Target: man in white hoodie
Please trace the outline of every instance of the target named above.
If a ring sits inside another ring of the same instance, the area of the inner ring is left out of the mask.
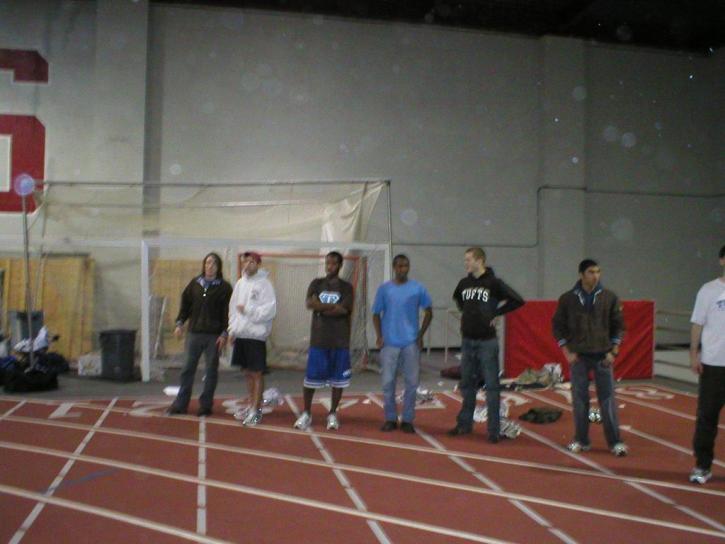
[[[276,314],[276,296],[266,270],[260,268],[261,256],[254,252],[246,252],[243,256],[243,266],[241,278],[236,282],[229,305],[229,341],[234,346],[231,364],[242,368],[246,375],[250,401],[250,408],[243,421],[244,426],[254,426],[262,420],[261,406],[264,386],[263,374],[266,369],[266,340],[271,331],[272,322]]]

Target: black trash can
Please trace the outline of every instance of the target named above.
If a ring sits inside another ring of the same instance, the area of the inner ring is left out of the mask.
[[[134,362],[135,340],[136,330],[115,329],[111,330],[102,331],[99,338],[101,349],[101,378],[119,381],[131,381],[135,379],[134,368]]]

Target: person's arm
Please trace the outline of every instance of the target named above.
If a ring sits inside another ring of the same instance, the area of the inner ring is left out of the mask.
[[[306,299],[306,308],[314,312],[323,312],[328,311],[333,309],[335,305],[333,304],[323,303],[319,300],[316,286],[317,284],[317,280],[313,280],[308,288]]]
[[[372,309],[373,317],[373,323],[376,335],[376,346],[379,350],[384,346],[384,338],[382,332],[381,315],[385,310],[385,304],[384,285],[381,285],[376,292],[375,298]]]
[[[375,331],[376,335],[376,346],[379,350],[383,347],[384,343],[384,339],[382,334],[381,321],[380,314],[375,313],[372,318]]]
[[[180,307],[176,320],[176,325],[174,331],[174,335],[178,340],[183,334],[183,325],[189,317],[191,313],[192,303],[192,297],[191,293],[192,283],[189,283],[182,293]]]
[[[610,341],[612,345],[611,350],[606,354],[606,359],[609,364],[613,364],[619,353],[620,345],[622,341],[624,330],[624,322],[621,304],[620,303],[617,297],[614,297],[609,317],[610,323]]]
[[[452,297],[459,311],[462,312],[463,310],[463,306],[460,282],[459,283],[455,289]]]
[[[223,297],[219,316],[223,326],[222,330],[216,341],[217,350],[222,351],[227,344],[228,336],[230,299],[233,292],[230,285],[223,281],[220,286],[223,291]]]
[[[567,338],[569,334],[568,327],[568,311],[564,294],[559,300],[555,313],[552,319],[552,329],[553,335],[557,342],[566,360],[570,364],[576,363],[577,355],[569,350],[567,346]]]
[[[424,315],[422,323],[419,331],[417,340],[419,348],[422,350],[423,346],[424,335],[428,329],[433,317],[432,307],[430,306],[424,309]]]
[[[701,374],[703,370],[700,354],[700,343],[702,334],[703,326],[696,323],[692,323],[690,335],[690,363],[692,371],[696,374]]]
[[[505,302],[497,308],[494,313],[495,316],[500,316],[515,310],[524,305],[524,299],[514,290],[502,280],[498,278],[498,299]]]
[[[421,285],[419,304],[424,310],[424,317],[418,335],[417,341],[421,351],[423,348],[423,342],[424,336],[429,327],[433,317],[432,304],[432,300],[425,286]]]
[[[329,310],[323,311],[323,314],[327,316],[344,316],[352,313],[353,295],[352,286],[348,287],[341,287],[341,299],[337,304],[332,304],[333,308]]]

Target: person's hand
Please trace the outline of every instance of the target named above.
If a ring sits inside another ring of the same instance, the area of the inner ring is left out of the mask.
[[[239,312],[239,313],[244,314],[245,312],[245,305],[241,304],[240,304],[236,307]]]
[[[384,344],[384,340],[382,336],[378,336],[376,339],[376,347],[381,350]]]
[[[424,341],[423,336],[418,336],[417,341],[418,346],[420,351],[423,351],[424,347]]]
[[[178,325],[177,325],[174,330],[174,337],[177,339],[181,339],[181,338],[183,335],[183,330],[182,326]]]
[[[615,355],[610,352],[609,352],[605,355],[605,359],[603,360],[604,366],[608,367],[613,365],[613,364],[615,360]]]
[[[577,354],[566,350],[564,353],[566,359],[569,364],[574,364],[577,362],[578,358]]]
[[[690,365],[693,372],[698,375],[702,374],[703,370],[702,362],[701,362],[699,352],[694,356],[690,356]]]
[[[223,351],[225,346],[227,342],[227,337],[225,336],[219,336],[216,341],[216,346],[218,351],[221,352]]]
[[[500,316],[495,316],[490,322],[490,326],[496,328],[501,319]]]

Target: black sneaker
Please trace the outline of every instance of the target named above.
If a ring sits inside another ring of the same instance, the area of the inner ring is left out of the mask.
[[[186,414],[187,413],[186,409],[181,409],[173,405],[166,410],[165,414],[169,416]]]
[[[487,439],[489,443],[494,444],[498,443],[500,441],[500,437],[495,435],[492,435],[487,437]]]
[[[415,434],[416,433],[415,428],[412,423],[408,422],[402,422],[400,426],[401,431],[405,433],[411,434]]]
[[[469,434],[472,432],[471,428],[467,428],[459,426],[457,426],[447,432],[448,436],[457,436],[462,435]]]
[[[397,429],[397,422],[395,421],[385,421],[381,428],[379,429],[383,432],[389,432],[394,430]]]
[[[213,412],[212,408],[210,407],[200,407],[197,412],[197,416],[201,417],[204,416],[211,416]]]

